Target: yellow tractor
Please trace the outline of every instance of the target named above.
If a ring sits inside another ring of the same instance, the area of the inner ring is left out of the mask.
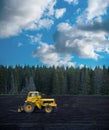
[[[30,113],[34,111],[35,109],[36,108],[40,110],[43,109],[45,109],[45,112],[48,113],[52,112],[53,109],[57,107],[57,105],[54,98],[42,98],[42,96],[40,92],[36,91],[30,91],[28,94],[27,99],[25,101],[24,105],[18,108],[18,112],[20,112],[24,111],[28,113]]]

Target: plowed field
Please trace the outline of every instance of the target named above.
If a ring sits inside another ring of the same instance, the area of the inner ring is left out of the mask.
[[[24,112],[20,113],[17,112],[17,109],[19,105],[22,105],[25,99],[25,96],[0,96],[0,130],[109,130],[109,96],[56,96],[55,98],[58,105],[57,110],[49,114],[46,114],[44,110],[38,111],[40,110],[37,110],[34,112],[30,114]]]

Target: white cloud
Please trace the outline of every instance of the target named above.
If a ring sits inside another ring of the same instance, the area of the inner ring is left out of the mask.
[[[85,67],[85,65],[84,64],[80,64],[79,66],[81,69]]]
[[[47,19],[40,20],[44,16],[50,16],[54,14],[54,10],[53,6],[55,5],[56,1],[57,0],[46,0],[46,3],[45,0],[12,0],[1,0],[0,3],[1,3],[0,14],[0,38],[3,38],[13,36],[18,34],[24,29],[36,29],[36,28],[38,25],[39,24],[46,28],[50,26],[53,22]],[[52,8],[49,9],[50,5]],[[48,22],[48,23],[46,26],[45,24]],[[41,24],[39,23],[40,21],[41,23]]]
[[[57,66],[75,66],[75,63],[71,62],[72,58],[72,56],[68,54],[66,55],[61,55],[60,53],[56,52],[56,49],[54,45],[49,45],[46,43],[44,43],[40,42],[40,46],[33,52],[33,57],[39,57],[41,62],[46,65],[50,66],[54,66],[52,65]]]
[[[96,54],[95,59],[97,59],[103,56],[98,55],[98,52],[103,52],[108,53],[109,51],[109,49],[108,38],[105,37],[106,36],[108,37],[109,33],[109,19],[104,20],[103,17],[104,15],[105,17],[109,14],[107,14],[107,10],[109,7],[109,0],[88,0],[88,6],[82,14],[78,17],[77,18],[77,23],[79,28],[78,29],[82,31],[80,32],[86,33],[88,37],[87,36],[88,44],[89,42],[91,46],[90,47],[90,51],[86,54],[92,54],[92,58],[93,57],[95,53]],[[83,49],[83,50],[87,50],[87,49],[88,46]],[[85,41],[86,37],[85,38],[83,37]],[[83,35],[85,36],[84,33]]]
[[[60,23],[58,26],[58,33],[57,31],[54,37],[55,45],[55,46],[58,53],[77,54],[76,55],[82,58],[88,58],[97,60],[97,59],[101,57],[98,53],[101,52],[106,52],[105,49],[106,51],[109,47],[108,40],[107,41],[104,37],[106,33],[101,31],[102,32],[96,32],[84,30],[82,30],[74,26],[72,26],[67,23]]]
[[[87,24],[88,23],[93,24],[93,22],[102,22],[102,16],[107,15],[107,9],[109,6],[109,0],[88,0],[88,7],[84,10],[82,14],[77,17],[77,23],[80,24]]]
[[[23,46],[23,43],[19,42],[17,45],[17,47],[19,47]]]
[[[25,26],[25,29],[28,30],[39,30],[43,28],[50,29],[50,28],[54,23],[54,21],[53,20],[48,18],[43,18],[45,19],[41,19],[36,23],[30,23]]]
[[[100,52],[104,52],[107,53],[109,52],[109,48],[108,39],[104,36],[106,36],[106,33],[103,31],[96,32],[84,30],[81,29],[71,25],[67,23],[60,23],[57,27],[57,31],[55,32],[54,39],[54,44],[50,45],[46,43],[44,43],[40,41],[39,44],[39,45],[33,53],[33,57],[38,57],[43,64],[50,66],[54,65],[57,66],[75,66],[76,64],[73,60],[73,55],[76,55],[81,58],[84,58],[98,60],[99,58],[103,58],[101,54],[100,56]]]
[[[30,39],[30,44],[35,45],[41,42],[42,34],[39,34],[39,32],[36,36],[32,35],[27,35],[29,34],[25,35]]]
[[[39,20],[38,24],[37,25],[37,29],[45,28],[49,29],[54,23],[54,21],[50,19],[47,18]]]
[[[90,20],[96,17],[98,17],[107,13],[107,8],[109,5],[109,0],[88,0],[88,6],[87,10],[88,14],[87,15],[87,19]]]
[[[63,16],[66,11],[66,8],[61,8],[63,9],[56,9],[55,12],[55,16],[57,19]]]
[[[79,3],[78,0],[65,0],[63,1],[70,3],[68,4],[73,4],[77,5]]]
[[[95,31],[91,30],[91,31],[79,28],[75,26],[71,26],[70,24],[66,23],[62,22],[64,23],[60,23],[57,27],[57,30],[54,35],[54,44],[50,45],[46,43],[41,42],[40,38],[41,38],[39,34],[38,38],[39,36],[39,45],[36,49],[33,54],[33,57],[39,57],[41,62],[46,65],[51,66],[53,65],[58,66],[75,66],[76,64],[73,60],[73,55],[75,55],[81,58],[91,59],[98,60],[99,58],[103,58],[103,56],[99,54],[102,52],[109,53],[109,44],[108,35],[105,31],[99,30],[101,31]],[[37,42],[37,37],[36,40]]]
[[[44,14],[45,16],[49,16],[49,17],[53,16],[55,12],[54,7],[56,3],[56,0],[50,0],[49,5],[48,3],[48,7],[45,13]]]
[[[106,53],[108,53],[109,55],[109,47],[108,47],[105,49]]]
[[[61,23],[58,25],[58,29],[56,30],[63,32],[63,31],[67,31],[68,29],[68,31],[72,29],[72,25],[71,27],[68,23],[63,23],[65,22]]]
[[[78,29],[79,27],[80,29],[94,32],[101,32],[99,31],[103,32],[108,33],[103,37],[108,38],[109,28],[109,19],[105,20],[101,22],[93,22],[91,25],[90,23],[86,25],[81,24],[83,25],[78,25]]]

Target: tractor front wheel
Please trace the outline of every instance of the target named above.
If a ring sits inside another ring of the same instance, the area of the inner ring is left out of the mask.
[[[25,102],[24,107],[24,111],[28,113],[32,113],[34,111],[35,107],[33,103],[29,102]]]
[[[51,106],[46,106],[45,109],[46,114],[47,113],[51,113],[53,109]]]

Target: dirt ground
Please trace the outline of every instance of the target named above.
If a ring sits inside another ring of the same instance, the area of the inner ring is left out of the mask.
[[[30,114],[24,112],[20,113],[17,112],[17,109],[19,105],[23,105],[24,99],[25,101],[25,96],[19,96],[21,97],[15,96],[0,96],[0,130],[109,130],[109,96],[56,96],[55,98],[58,105],[57,109],[53,112],[49,114],[45,113],[45,111],[43,110],[37,110],[34,112]]]

